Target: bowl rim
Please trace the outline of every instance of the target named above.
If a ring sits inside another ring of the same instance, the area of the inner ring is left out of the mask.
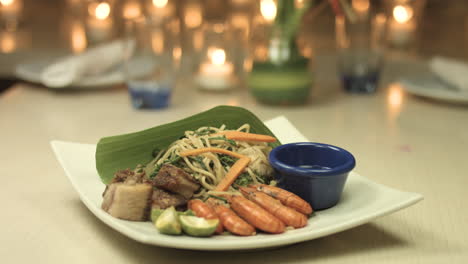
[[[269,155],[269,160],[272,167],[277,170],[291,174],[308,177],[327,176],[332,176],[339,175],[350,172],[355,167],[356,163],[354,155],[348,151],[342,148],[337,146],[324,143],[312,142],[298,142],[294,143],[290,143],[286,144],[273,148]],[[292,166],[278,160],[277,155],[281,150],[298,146],[306,146],[315,147],[320,146],[321,148],[325,147],[330,148],[337,150],[345,155],[347,160],[346,162],[342,164],[331,169],[323,169],[303,168]]]

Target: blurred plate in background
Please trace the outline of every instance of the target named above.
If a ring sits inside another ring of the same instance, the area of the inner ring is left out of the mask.
[[[428,71],[426,74],[423,74],[405,77],[406,78],[399,80],[404,89],[408,92],[415,95],[428,98],[446,102],[451,103],[464,104],[468,104],[468,92],[459,90],[456,88],[444,82]]]
[[[85,76],[77,80],[71,85],[69,87],[57,88],[53,89],[75,88],[90,89],[105,88],[109,88],[115,85],[120,84],[124,82],[124,75],[123,71],[120,66],[100,75]],[[42,84],[41,78],[41,74],[45,67],[47,67],[53,60],[48,61],[44,60],[40,61],[37,61],[19,64],[16,68],[15,73],[16,77],[23,80],[35,83],[39,83]]]

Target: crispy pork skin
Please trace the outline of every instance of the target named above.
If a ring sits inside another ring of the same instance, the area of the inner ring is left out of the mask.
[[[129,184],[142,183],[151,183],[151,181],[145,177],[145,173],[144,170],[137,170],[140,172],[136,172],[129,169],[124,169],[126,170],[121,170],[116,172],[113,179],[112,178],[111,184],[113,183],[124,182]]]
[[[192,198],[194,192],[200,188],[199,184],[193,180],[191,176],[183,170],[179,168],[169,164],[164,164],[161,168],[157,175],[155,177],[153,181],[154,186],[171,192],[177,193],[181,195],[186,199]]]

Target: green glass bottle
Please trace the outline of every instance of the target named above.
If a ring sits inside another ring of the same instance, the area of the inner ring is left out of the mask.
[[[254,61],[252,69],[247,79],[247,83],[254,97],[260,102],[268,104],[283,105],[293,105],[306,103],[309,97],[312,81],[312,77],[311,73],[308,69],[309,60],[300,54],[296,43],[295,36],[296,28],[290,28],[298,25],[291,25],[291,19],[297,19],[297,17],[291,18],[296,11],[294,5],[294,1],[280,0],[278,3],[278,13],[268,43],[268,55],[266,60],[260,61]]]

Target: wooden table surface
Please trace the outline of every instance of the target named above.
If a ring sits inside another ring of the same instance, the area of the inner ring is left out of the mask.
[[[0,96],[0,123],[2,134],[0,141],[4,183],[0,196],[3,203],[1,225],[0,253],[3,263],[101,263],[292,263],[468,263],[468,255],[466,193],[468,164],[466,160],[468,145],[468,110],[467,106],[446,104],[409,95],[394,80],[401,66],[388,64],[378,93],[371,95],[350,95],[342,92],[334,75],[334,63],[324,57],[316,73],[317,79],[310,102],[306,105],[294,107],[275,107],[258,104],[244,88],[224,94],[203,93],[181,82],[175,91],[172,105],[168,109],[160,111],[138,111],[131,108],[126,89],[122,87],[86,91],[80,90],[53,91],[36,85],[20,83]],[[356,172],[372,180],[401,190],[422,193],[426,199],[416,205],[350,230],[311,241],[280,248],[254,252],[202,252],[171,249],[140,244],[111,229],[100,221],[82,204],[52,152],[48,141],[55,139],[95,144],[101,137],[135,131],[182,118],[220,104],[237,105],[248,108],[264,120],[284,114],[309,140],[334,144],[350,150],[357,158]]]
[[[159,111],[140,111],[132,109],[126,88],[121,85],[95,90],[66,89],[62,90],[51,90],[35,84],[20,82],[0,95],[0,159],[3,169],[3,186],[0,192],[2,211],[0,219],[0,254],[2,263],[227,263],[397,263],[401,264],[468,263],[468,211],[466,206],[468,179],[468,106],[449,104],[414,96],[405,92],[396,81],[400,76],[411,73],[413,68],[407,60],[388,62],[377,94],[368,95],[351,95],[343,92],[338,82],[333,56],[318,56],[314,61],[314,74],[316,78],[311,99],[306,105],[290,107],[267,106],[257,103],[244,87],[227,93],[215,94],[197,91],[188,78],[179,81],[170,108]],[[309,140],[337,145],[350,150],[358,159],[355,171],[371,180],[400,190],[421,193],[425,199],[413,206],[347,231],[310,241],[279,248],[248,252],[204,252],[172,249],[141,244],[122,235],[104,224],[89,211],[80,200],[51,150],[49,142],[54,139],[94,144],[102,137],[135,131],[180,119],[221,104],[243,106],[265,120],[284,114]],[[433,19],[425,19],[423,38],[416,48],[424,57],[440,54],[467,59],[466,43],[468,23],[458,20],[468,5],[462,0],[450,6],[450,12],[435,12],[445,6],[444,1],[430,1],[436,6]],[[43,25],[58,25],[56,17],[46,16],[41,19],[38,14],[48,14],[54,7],[46,2],[26,0],[26,4],[36,2],[39,9],[30,8],[26,28],[32,33],[27,48],[0,54],[0,75],[10,77],[16,62],[42,57],[66,51],[63,38]],[[317,36],[325,35],[325,40],[314,42],[317,53],[333,44],[332,23],[329,28],[315,27]],[[440,18],[436,14],[445,14],[445,27],[439,27]]]

